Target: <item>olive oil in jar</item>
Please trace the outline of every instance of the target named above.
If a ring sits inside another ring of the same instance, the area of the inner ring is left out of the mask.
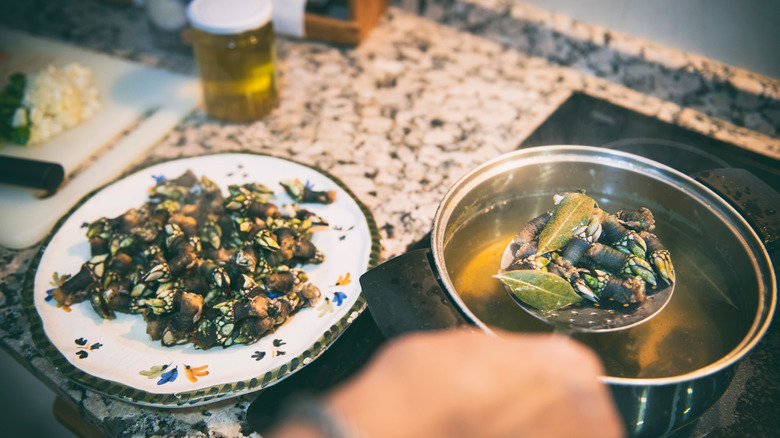
[[[207,112],[214,117],[225,121],[241,123],[256,120],[267,115],[277,106],[279,98],[277,81],[275,41],[272,20],[273,6],[271,0],[195,0],[188,6],[188,16],[193,28],[192,37],[196,60],[203,90],[203,98]]]

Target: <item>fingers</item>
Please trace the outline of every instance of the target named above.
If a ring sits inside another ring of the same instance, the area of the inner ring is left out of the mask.
[[[548,414],[560,414],[549,416],[531,436],[552,436],[616,438],[625,436],[625,430],[609,387],[599,378],[605,374],[602,362],[594,351],[582,344],[566,336],[554,335],[526,335],[514,333],[502,332],[498,335],[507,342],[513,344],[518,352],[522,352],[526,362],[537,362],[528,365],[535,371],[529,371],[537,381],[545,382],[547,389],[537,388],[537,392],[548,400],[551,406],[548,413],[541,400],[534,406],[540,408],[539,419]],[[553,430],[549,428],[551,422],[559,426]],[[548,435],[544,432],[554,432]]]
[[[407,335],[388,344],[358,376],[330,395],[329,402],[369,437],[395,436],[418,437],[485,437],[518,436],[551,437],[555,436],[616,438],[623,435],[623,428],[608,388],[599,378],[603,373],[603,366],[594,351],[567,337],[546,334],[538,335],[498,332],[495,336],[473,329],[460,329]]]

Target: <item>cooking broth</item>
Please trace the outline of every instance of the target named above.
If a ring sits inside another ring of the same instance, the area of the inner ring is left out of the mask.
[[[746,331],[736,304],[729,296],[726,277],[685,233],[658,222],[655,231],[671,252],[677,281],[672,299],[662,312],[644,324],[622,331],[603,333],[575,333],[573,337],[591,347],[598,353],[604,363],[607,376],[631,378],[657,378],[674,376],[694,371],[718,360],[735,347]],[[443,250],[448,273],[457,292],[473,314],[488,326],[518,332],[552,332],[552,326],[532,316],[515,303],[501,282],[493,277],[497,272],[503,252],[514,235],[539,212],[529,212],[525,207],[529,203],[518,200],[494,207],[478,215],[454,234]],[[599,199],[600,206],[610,213],[624,208],[632,209],[639,206],[608,205]]]

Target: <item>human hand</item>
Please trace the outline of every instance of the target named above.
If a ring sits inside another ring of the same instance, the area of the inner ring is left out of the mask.
[[[569,338],[561,336],[500,333],[499,337],[465,330],[414,334],[398,340],[382,351],[363,372],[330,394],[327,399],[328,406],[370,438],[397,437],[500,437],[517,436],[540,437],[596,437],[605,438],[622,436],[623,428],[607,386],[598,380],[604,369],[594,352]]]
[[[368,438],[403,437],[407,438],[510,437],[587,437],[611,438],[624,436],[623,428],[607,386],[597,379],[604,371],[595,353],[567,337],[551,335],[528,335],[501,333],[499,337],[462,329],[412,334],[394,341],[382,350],[363,371],[324,397],[326,406],[339,420]]]

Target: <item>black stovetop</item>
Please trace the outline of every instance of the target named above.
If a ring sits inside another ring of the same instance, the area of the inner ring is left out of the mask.
[[[736,146],[636,112],[631,110],[582,93],[574,93],[520,145],[521,148],[545,145],[583,145],[604,147],[631,153],[651,159],[674,168],[689,175],[701,171],[723,168],[741,168],[749,171],[775,189],[780,187],[780,161],[758,154]]]
[[[780,187],[780,162],[733,145],[688,130],[584,94],[575,93],[542,124],[520,144],[519,148],[546,145],[583,145],[605,147],[641,155],[667,165],[687,174],[723,168],[745,169],[773,188]],[[772,431],[780,431],[780,387],[780,328],[777,313],[772,325],[762,341],[739,367],[733,382],[720,401],[696,422],[675,434],[675,438],[750,436],[771,436]],[[385,340],[368,311],[363,312],[332,346],[319,358],[288,378],[261,392],[248,409],[247,421],[254,430],[262,430],[275,416],[278,405],[292,393],[301,391],[317,393],[329,389],[358,370]],[[430,248],[430,233],[407,249]]]

